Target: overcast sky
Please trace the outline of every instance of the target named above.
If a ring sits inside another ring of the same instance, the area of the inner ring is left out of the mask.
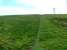
[[[0,15],[2,15],[6,14],[4,15],[9,14],[52,14],[53,12],[53,8],[57,9],[56,10],[56,13],[60,14],[64,13],[62,14],[66,13],[66,4],[65,0],[0,0]]]

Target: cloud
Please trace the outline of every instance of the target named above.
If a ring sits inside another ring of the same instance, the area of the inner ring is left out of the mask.
[[[65,13],[66,13],[66,9],[65,5],[66,7],[65,2],[64,0],[16,0],[16,5],[14,6],[0,6],[0,15],[4,15],[15,14],[52,14],[53,13],[53,9],[51,8],[56,8],[56,13],[60,13],[58,14],[62,13],[60,14]],[[0,4],[1,4],[1,3],[0,2]]]
[[[17,0],[17,3],[23,4],[23,3],[28,5],[28,4],[31,5],[33,8],[32,9],[37,9],[37,10],[45,10],[48,9],[49,10],[49,8],[51,9],[52,8],[62,9],[62,11],[66,8],[66,5],[65,5],[66,3],[65,3],[65,0]],[[63,7],[64,9],[62,9]]]

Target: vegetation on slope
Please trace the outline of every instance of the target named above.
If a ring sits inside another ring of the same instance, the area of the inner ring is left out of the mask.
[[[60,24],[58,23],[62,23],[60,22],[65,21],[66,23],[67,19],[66,21],[67,17],[63,15],[57,15],[56,16],[54,15],[46,15],[46,18],[45,16],[41,17],[40,30],[39,34],[40,32],[40,36],[39,40],[40,38],[39,42],[40,46],[39,49],[40,47],[43,48],[45,50],[67,50],[67,31],[65,31],[64,27],[66,27],[67,25],[62,24],[64,23]],[[61,16],[63,17],[61,19]],[[64,20],[60,20],[62,19],[63,19]],[[63,25],[65,26],[62,26]]]
[[[4,16],[0,17],[0,50],[27,50],[31,49],[34,42],[35,36],[36,38],[38,28],[39,20],[38,16],[34,16],[33,14],[33,16],[29,16],[28,14],[28,16],[24,16],[20,15],[21,16],[17,15],[19,16],[13,15],[15,16]]]
[[[0,19],[0,50],[67,50],[67,15],[15,15],[11,16],[1,16]]]

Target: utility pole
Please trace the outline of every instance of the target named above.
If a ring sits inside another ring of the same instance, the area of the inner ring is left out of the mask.
[[[56,14],[56,8],[53,8],[53,14]]]

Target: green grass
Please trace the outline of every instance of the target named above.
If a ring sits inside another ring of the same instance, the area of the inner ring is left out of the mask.
[[[63,14],[64,15],[57,14],[59,15],[20,15],[6,16],[1,16],[0,19],[0,50],[67,50],[67,15]]]
[[[17,15],[19,16],[14,15],[16,16],[4,16],[0,17],[0,50],[27,50],[32,48],[34,41],[37,35],[38,27],[39,21],[39,17],[37,16],[31,16],[27,15],[29,16],[25,16],[19,15],[21,16]]]
[[[44,50],[67,50],[67,31],[65,31],[64,27],[62,26],[62,24],[58,24],[66,19],[67,19],[67,17],[66,17],[67,15],[65,16],[65,15],[55,15],[55,16],[54,15],[46,15],[46,16],[43,16],[41,17],[40,30],[39,30],[40,32],[39,33],[40,34],[40,37],[39,38],[40,40],[39,40],[39,44],[40,45],[39,48],[43,48]],[[61,21],[58,21],[59,19],[61,19],[61,16],[63,17],[64,20]],[[55,20],[59,22],[54,22]],[[57,19],[54,19],[57,18]],[[67,21],[67,20],[66,21]]]

